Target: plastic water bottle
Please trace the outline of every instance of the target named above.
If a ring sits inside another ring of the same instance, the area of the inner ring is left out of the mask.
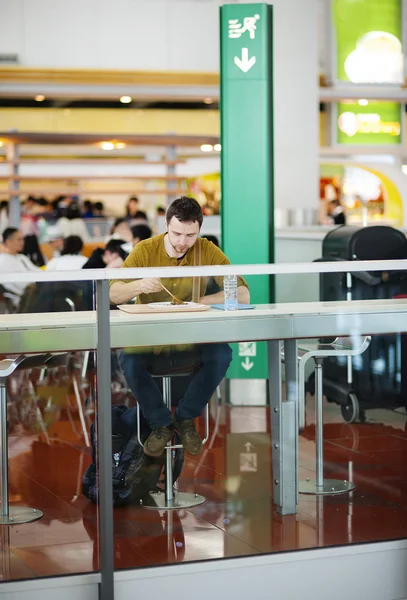
[[[238,310],[237,291],[237,275],[226,275],[224,278],[224,306],[226,311],[231,311]]]

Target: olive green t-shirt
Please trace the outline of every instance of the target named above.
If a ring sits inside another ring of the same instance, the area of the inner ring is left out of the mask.
[[[181,259],[169,257],[165,249],[164,242],[165,233],[138,243],[124,262],[121,268],[163,267],[194,266],[194,247],[190,248]],[[200,246],[200,265],[229,265],[230,262],[224,253],[212,242],[204,238],[200,238],[197,242]],[[173,278],[161,278],[162,283],[179,299],[183,301],[191,301],[192,297],[193,278]],[[143,304],[155,302],[170,302],[171,298],[165,290],[156,293],[148,294],[140,294],[135,301]],[[205,295],[208,277],[200,277],[200,297]],[[219,287],[223,290],[223,277],[213,277]],[[238,277],[238,286],[249,287],[243,278]],[[130,279],[120,281],[129,282],[134,281]],[[117,280],[112,280],[111,285]]]

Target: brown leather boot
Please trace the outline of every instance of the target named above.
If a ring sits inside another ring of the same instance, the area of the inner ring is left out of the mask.
[[[201,453],[202,447],[202,441],[196,429],[195,424],[193,419],[189,419],[180,421],[174,420],[176,428],[179,432],[181,436],[181,440],[185,451],[192,455],[197,455]]]
[[[157,426],[151,433],[147,439],[144,444],[144,453],[149,456],[153,457],[157,457],[161,456],[164,451],[167,444],[171,439],[173,435],[174,429],[172,424],[168,426]]]

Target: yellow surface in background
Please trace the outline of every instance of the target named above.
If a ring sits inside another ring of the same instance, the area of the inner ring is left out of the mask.
[[[219,135],[220,126],[218,110],[169,110],[137,109],[94,109],[24,108],[2,108],[0,112],[0,131],[8,131],[13,128],[23,132],[84,133],[139,134],[170,134]]]
[[[25,132],[83,133],[132,134],[166,134],[171,133],[180,134],[213,135],[218,136],[220,132],[220,119],[218,110],[165,110],[143,109],[72,109],[50,108],[1,108],[0,113],[0,131],[6,131],[14,129]],[[320,113],[320,146],[326,146],[326,113]],[[407,139],[407,121],[405,139]]]
[[[374,169],[363,166],[361,167],[375,175],[379,178],[385,190],[386,196],[384,215],[385,218],[395,222],[396,226],[403,226],[403,201],[400,193],[395,183],[382,173]]]

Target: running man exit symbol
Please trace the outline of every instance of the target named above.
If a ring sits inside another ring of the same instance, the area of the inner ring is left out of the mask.
[[[250,39],[255,39],[256,23],[261,17],[257,14],[252,17],[244,17],[243,24],[237,19],[231,19],[228,21],[229,33],[229,38],[234,39],[240,38],[243,33],[247,31],[250,35]]]
[[[239,343],[238,348],[239,356],[248,356],[255,357],[256,355],[256,342],[243,342]]]

